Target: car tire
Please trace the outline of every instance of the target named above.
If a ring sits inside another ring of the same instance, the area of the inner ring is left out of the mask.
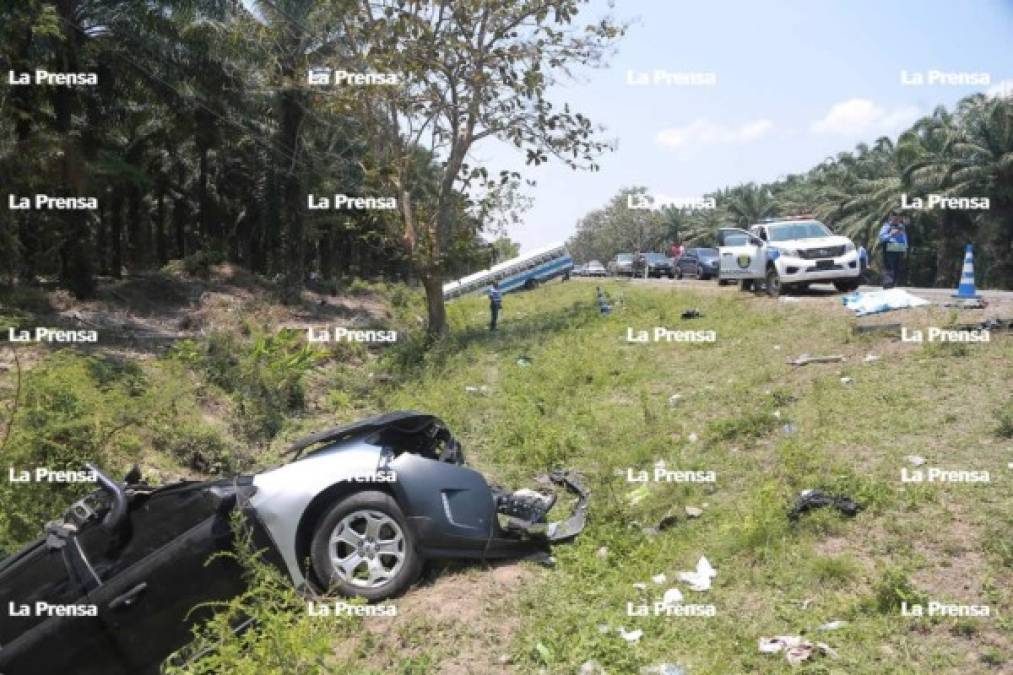
[[[771,266],[767,271],[765,283],[766,291],[769,296],[775,298],[781,295],[784,289],[778,273],[775,267]]]
[[[743,292],[749,292],[753,290],[754,282],[750,279],[740,279],[738,282],[738,289]]]
[[[359,596],[371,601],[383,600],[404,592],[420,576],[423,560],[417,549],[413,533],[396,501],[388,494],[376,491],[362,491],[349,496],[335,504],[320,520],[316,527],[311,544],[310,559],[314,574],[325,590],[333,590],[345,596]],[[382,544],[386,552],[377,549],[377,544]]]
[[[856,279],[857,280],[835,281],[832,283],[837,291],[843,293],[849,293],[857,290],[860,284],[860,280]]]
[[[669,270],[669,271],[667,274],[667,276],[670,280],[674,278],[674,276],[675,276],[673,271]]]

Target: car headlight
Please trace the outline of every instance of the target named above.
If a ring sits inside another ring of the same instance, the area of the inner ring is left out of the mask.
[[[848,241],[845,245],[845,252],[851,252],[857,249],[854,243],[850,241]]]

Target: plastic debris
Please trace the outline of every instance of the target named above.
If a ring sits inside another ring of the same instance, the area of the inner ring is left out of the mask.
[[[683,398],[681,394],[674,394],[668,398],[668,402],[671,407],[675,407],[680,403]]]
[[[795,366],[803,366],[814,363],[825,363],[842,362],[846,358],[842,355],[813,356],[807,353],[803,353],[793,360],[790,359],[786,361],[787,364]]]
[[[479,386],[466,386],[464,390],[468,393],[479,394],[484,394],[488,392],[488,387],[484,385]]]
[[[666,608],[676,606],[683,601],[683,595],[678,588],[670,588],[663,594],[662,603]]]
[[[795,505],[788,514],[789,520],[796,521],[801,514],[815,508],[832,506],[849,517],[855,516],[861,507],[855,501],[848,497],[830,495],[820,490],[806,490],[800,493]]]
[[[531,362],[529,358],[525,356],[520,356],[516,362],[518,366],[525,367],[529,366]]]
[[[619,627],[617,631],[621,638],[627,641],[628,643],[633,644],[637,643],[643,635],[643,630],[626,631],[624,627]]]
[[[779,419],[781,418],[781,414],[780,410],[774,410],[772,414],[774,418]]]
[[[894,288],[880,291],[857,292],[842,296],[842,302],[847,309],[854,311],[857,316],[863,316],[895,310],[922,306],[930,304],[928,301],[913,295],[901,289]]]
[[[690,433],[688,437],[689,442],[694,443],[695,443],[699,440],[699,436],[695,433]]]
[[[681,314],[681,319],[689,319],[702,318],[703,314],[696,308],[692,308],[685,311]]]
[[[651,580],[655,585],[660,585],[666,582],[667,578],[665,574],[661,573],[652,576]]]
[[[698,518],[703,514],[703,510],[697,507],[690,506],[686,506],[684,510],[687,516],[691,518]]]
[[[583,663],[578,671],[578,675],[604,675],[606,671],[601,664],[594,660],[588,660]]]
[[[687,670],[676,664],[666,663],[656,665],[643,667],[639,670],[640,675],[686,675]]]
[[[782,349],[781,345],[773,345],[773,349],[776,351],[780,351]]]
[[[797,431],[797,427],[790,423],[783,425],[782,430],[783,434],[792,434]]]
[[[816,630],[825,631],[831,631],[836,630],[843,627],[849,623],[847,621],[839,620],[835,620],[819,626]]]
[[[874,362],[880,360],[881,357],[876,354],[872,353],[867,353],[863,360],[864,362],[869,363]]]
[[[915,466],[920,466],[926,463],[926,458],[916,455],[908,455],[904,457],[906,461]]]
[[[772,637],[761,637],[758,641],[758,649],[761,653],[774,654],[783,652],[788,663],[794,666],[810,659],[813,654],[823,654],[836,659],[838,655],[835,651],[823,642],[813,643],[798,636],[776,636]]]
[[[603,546],[597,549],[595,556],[599,559],[603,560],[608,557],[608,551],[607,547]]]
[[[840,382],[845,385],[849,385],[854,383],[854,382],[853,378],[849,377],[840,377]]]
[[[711,580],[718,574],[705,557],[701,557],[698,561],[695,572],[681,572],[677,575],[679,580],[689,584],[691,590],[699,592],[705,591],[711,589]]]
[[[772,654],[773,653],[778,653],[788,648],[800,645],[804,640],[799,636],[776,636],[772,637],[761,637],[758,641],[758,650],[762,653]]]
[[[646,583],[642,582],[637,582],[632,584],[633,587],[638,590],[645,590],[648,588],[647,587]]]

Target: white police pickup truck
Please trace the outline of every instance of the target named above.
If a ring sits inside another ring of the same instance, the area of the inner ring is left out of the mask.
[[[806,216],[787,219],[773,219],[750,226],[748,231],[735,228],[723,228],[719,230],[719,280],[737,280],[742,290],[757,289],[762,282],[770,296],[777,296],[791,287],[804,287],[811,283],[832,283],[839,292],[850,292],[858,288],[862,271],[858,252],[855,245],[849,238],[834,234],[821,222]]]

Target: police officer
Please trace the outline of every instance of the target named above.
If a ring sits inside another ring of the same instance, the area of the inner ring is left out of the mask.
[[[883,275],[883,289],[893,288],[898,282],[900,277],[902,260],[908,248],[908,242],[906,228],[899,215],[895,212],[891,212],[887,221],[883,225],[879,233],[879,240],[883,253],[884,270]]]
[[[490,301],[490,331],[495,331],[497,328],[497,322],[498,316],[502,303],[502,295],[497,281],[493,281],[492,286],[486,291]]]

